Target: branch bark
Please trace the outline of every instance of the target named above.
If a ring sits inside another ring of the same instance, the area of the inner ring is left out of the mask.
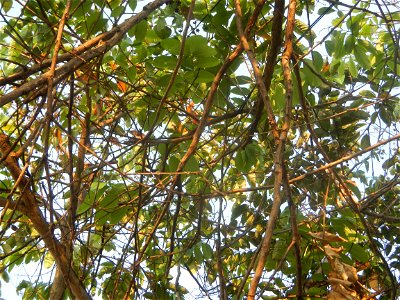
[[[292,92],[293,88],[291,76],[290,61],[293,51],[293,36],[296,7],[296,0],[291,0],[289,4],[285,38],[285,49],[282,58],[282,63],[285,87],[286,88],[285,105],[285,112],[284,121],[280,133],[277,132],[274,136],[278,135],[280,137],[276,141],[277,145],[274,157],[274,181],[273,202],[272,207],[259,254],[259,257],[254,276],[250,283],[250,287],[248,292],[247,299],[251,300],[255,298],[258,285],[262,275],[267,257],[269,253],[272,240],[273,233],[280,210],[281,200],[281,188],[283,176],[283,166],[284,162],[283,157],[288,132],[290,128],[291,121],[292,99]]]
[[[8,136],[4,134],[0,134],[0,153],[2,157],[2,163],[7,169],[15,181],[18,182],[18,188],[21,194],[21,200],[16,207],[31,220],[32,224],[43,240],[47,248],[53,256],[57,266],[60,270],[68,287],[73,295],[78,299],[91,299],[76,274],[70,267],[69,262],[66,255],[65,250],[56,238],[53,232],[53,228],[48,224],[44,217],[33,192],[31,188],[31,181],[21,170],[15,157],[15,152],[11,150],[10,140]],[[4,155],[8,153],[5,157]]]
[[[53,105],[54,99],[53,94],[54,88],[54,84],[53,80],[57,62],[57,58],[62,42],[62,36],[65,24],[69,17],[69,13],[71,5],[71,0],[68,0],[62,17],[59,24],[54,50],[54,54],[50,68],[47,86],[47,101],[46,122],[44,128],[45,143],[44,148],[44,159],[48,157],[49,140],[51,120],[53,113]],[[66,281],[63,277],[63,272],[57,267],[50,293],[50,300],[62,300],[66,286]],[[53,189],[51,184],[48,160],[42,162],[45,164],[46,178],[48,185],[48,190],[50,198],[49,202],[51,214],[50,222],[53,223],[52,217],[53,207]],[[69,269],[71,265],[70,260],[70,252],[65,252],[69,262]],[[63,246],[65,246],[63,242]]]

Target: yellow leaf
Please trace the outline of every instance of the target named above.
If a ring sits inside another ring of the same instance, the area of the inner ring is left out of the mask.
[[[44,261],[44,266],[47,270],[48,269],[52,267],[54,263],[54,259],[50,252],[48,251],[45,256]]]

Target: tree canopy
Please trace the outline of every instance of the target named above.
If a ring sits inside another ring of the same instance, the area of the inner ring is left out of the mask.
[[[144,299],[280,299],[284,298],[311,299],[396,299],[399,295],[400,216],[399,73],[400,6],[396,1],[382,0],[347,1],[267,0],[157,0],[144,2],[133,0],[2,0],[0,12],[0,233],[0,265],[2,281],[16,280],[21,265],[34,270],[29,278],[19,280],[16,290],[25,299]]]

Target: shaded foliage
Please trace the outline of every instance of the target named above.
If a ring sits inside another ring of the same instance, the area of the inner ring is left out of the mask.
[[[0,149],[1,157],[0,182],[1,232],[0,263],[3,281],[9,281],[20,265],[39,267],[33,279],[20,281],[17,289],[25,298],[70,298],[88,299],[97,295],[107,299],[139,298],[162,299],[222,298],[272,298],[325,296],[331,299],[364,299],[368,296],[394,300],[398,292],[399,221],[399,122],[400,115],[398,63],[399,59],[400,6],[390,1],[359,1],[351,5],[337,1],[223,1],[155,1],[145,5],[134,0],[56,1],[29,0],[25,2],[1,0],[0,59]]]

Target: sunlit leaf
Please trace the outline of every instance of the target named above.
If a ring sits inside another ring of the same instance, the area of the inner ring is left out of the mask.
[[[354,61],[355,60],[350,59],[348,64],[349,70],[350,73],[352,77],[356,78],[358,75],[358,69]]]
[[[54,259],[50,252],[46,252],[46,254],[44,260],[44,267],[47,269],[51,268],[54,264]]]
[[[371,64],[368,56],[365,49],[362,47],[356,46],[353,51],[356,59],[360,64],[363,68],[368,69],[371,67]]]
[[[12,7],[13,3],[13,0],[2,0],[1,3],[1,8],[6,12],[4,13],[8,13]]]

